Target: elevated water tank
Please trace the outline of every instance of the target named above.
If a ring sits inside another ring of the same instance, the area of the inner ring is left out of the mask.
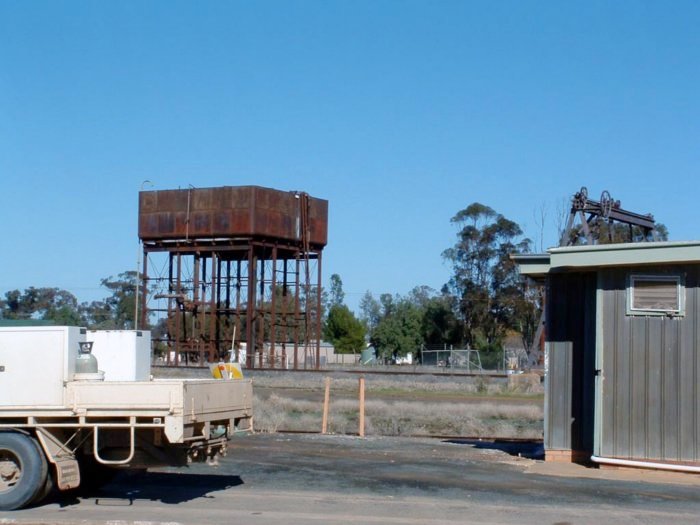
[[[328,222],[328,201],[311,197],[304,193],[283,191],[255,186],[226,186],[214,188],[193,188],[173,190],[145,191],[139,193],[139,236],[143,241],[211,239],[245,237],[267,239],[279,239],[295,242],[302,242],[304,224],[308,233],[308,242],[315,248],[322,248],[327,244]]]

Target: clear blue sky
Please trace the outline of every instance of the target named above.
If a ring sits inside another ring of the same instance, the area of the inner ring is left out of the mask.
[[[545,206],[544,247],[555,244],[557,221],[564,199],[585,184],[595,198],[605,189],[631,211],[650,212],[669,227],[672,240],[700,239],[698,172],[700,161],[700,2],[289,1],[277,2],[40,2],[4,0],[0,2],[0,179],[2,183],[0,292],[33,285],[65,287],[83,300],[105,297],[98,280],[135,267],[137,255],[137,195],[144,179],[152,181],[155,189],[251,184],[302,191],[330,200],[329,244],[324,255],[324,279],[340,273],[352,308],[365,291],[405,293],[418,284],[438,288],[450,277],[440,253],[454,242],[456,230],[448,221],[457,211],[478,200],[521,224],[531,238],[541,237],[535,216]]]

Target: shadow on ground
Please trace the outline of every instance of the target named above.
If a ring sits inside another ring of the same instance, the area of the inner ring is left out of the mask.
[[[446,443],[471,446],[477,449],[482,449],[497,450],[508,454],[512,456],[521,457],[532,459],[544,459],[544,445],[540,442],[527,442],[503,440],[489,440],[467,439],[448,439],[442,441]]]
[[[45,503],[54,502],[63,507],[79,504],[81,499],[94,499],[97,506],[113,507],[132,506],[135,501],[142,500],[158,501],[167,504],[177,504],[200,498],[215,498],[215,493],[245,484],[239,476],[229,475],[194,474],[171,472],[152,472],[130,473],[124,472],[117,476],[114,481],[100,488],[88,487],[81,487],[80,493],[54,493]]]

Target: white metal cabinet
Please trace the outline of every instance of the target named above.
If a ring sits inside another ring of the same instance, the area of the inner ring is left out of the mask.
[[[87,340],[93,342],[92,353],[98,360],[98,368],[105,372],[105,381],[148,381],[150,377],[151,336],[149,331],[121,330],[102,330],[96,331],[90,330],[87,334]]]
[[[64,382],[72,381],[75,370],[75,362],[79,349],[79,343],[85,341],[86,329],[74,327],[13,327],[0,329],[0,406],[30,406],[34,408],[44,406],[48,407],[64,405]]]

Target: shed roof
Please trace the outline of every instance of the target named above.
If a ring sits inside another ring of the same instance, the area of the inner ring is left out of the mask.
[[[700,241],[651,242],[574,246],[549,249],[546,254],[532,254],[514,255],[513,259],[518,265],[522,274],[534,277],[543,276],[552,271],[601,267],[641,265],[652,264],[671,264],[695,262],[700,263]]]

